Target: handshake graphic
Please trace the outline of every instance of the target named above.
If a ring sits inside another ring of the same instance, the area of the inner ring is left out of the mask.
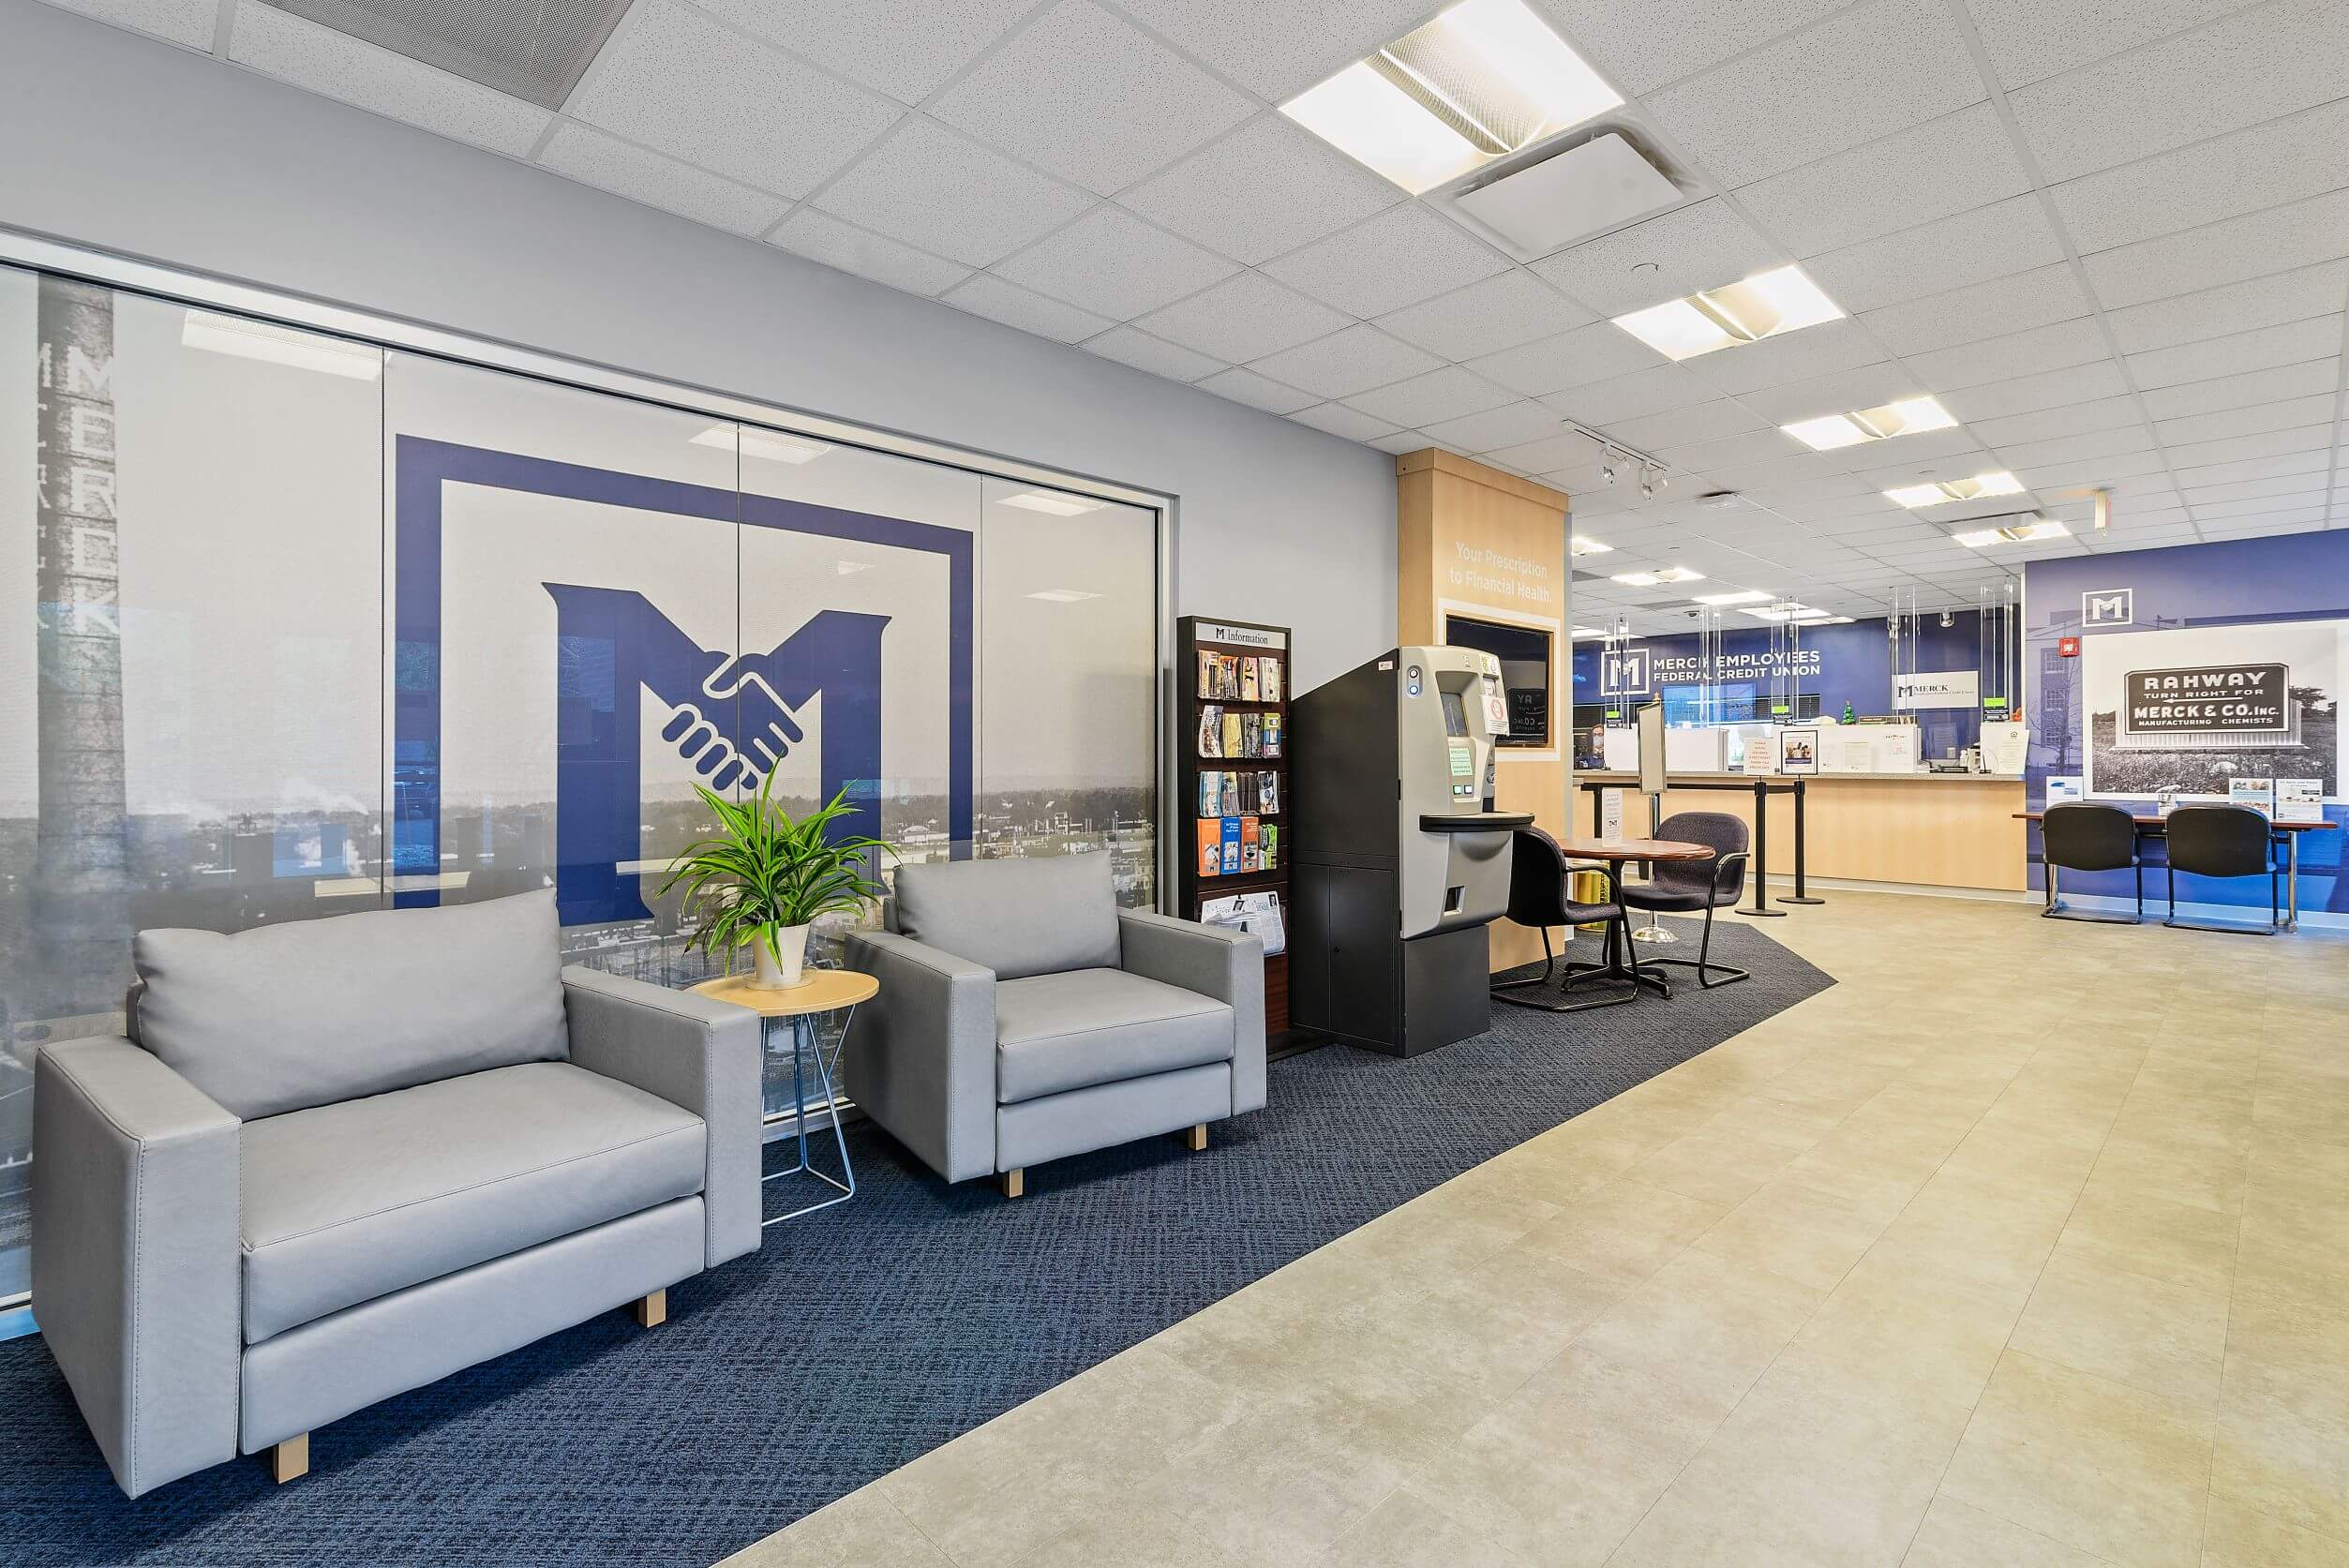
[[[777,690],[779,649],[771,653],[747,653],[730,656],[696,650],[707,663],[698,682],[699,695],[675,704],[675,714],[662,731],[662,739],[693,765],[710,789],[724,791],[739,782],[755,782],[771,770],[805,735]]]

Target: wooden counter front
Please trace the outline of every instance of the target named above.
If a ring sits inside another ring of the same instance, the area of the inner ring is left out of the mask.
[[[2022,780],[1971,774],[1824,774],[1804,776],[1808,877],[1975,889],[2023,891],[2027,886],[2028,825],[2012,817],[2027,805]],[[1738,774],[1706,774],[1692,779],[1739,784],[1739,790],[1668,790],[1663,812],[1714,811],[1753,821],[1752,778]],[[1790,891],[1795,841],[1793,795],[1774,792],[1768,797],[1768,867],[1775,891]],[[1596,830],[1594,797],[1581,785],[1597,781],[1625,789],[1623,832],[1648,832],[1647,804],[1629,774],[1584,773],[1576,776],[1576,820],[1581,830]],[[1794,782],[1773,775],[1773,785]]]

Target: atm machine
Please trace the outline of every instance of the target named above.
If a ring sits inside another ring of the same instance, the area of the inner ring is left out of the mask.
[[[1494,811],[1494,737],[1508,733],[1506,696],[1497,658],[1479,650],[1404,646],[1291,700],[1292,882],[1289,942],[1292,1023],[1387,1054],[1414,1055],[1485,1031],[1490,1016],[1487,923],[1505,913],[1511,876],[1511,832],[1534,817]]]

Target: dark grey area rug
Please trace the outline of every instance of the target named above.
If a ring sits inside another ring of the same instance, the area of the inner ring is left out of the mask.
[[[1751,927],[1724,917],[1714,954],[1756,972],[1751,982],[1701,992],[1678,970],[1672,998],[1564,1017],[1497,1005],[1491,1031],[1407,1062],[1331,1046],[1273,1063],[1267,1110],[1218,1126],[1204,1155],[1161,1138],[1033,1170],[1028,1198],[1010,1203],[987,1182],[948,1187],[871,1126],[850,1129],[860,1186],[855,1201],[770,1230],[762,1251],[671,1290],[669,1324],[646,1333],[621,1311],[350,1417],[313,1435],[311,1475],[280,1489],[253,1457],[187,1477],[133,1502],[116,1489],[40,1339],[0,1343],[0,1402],[10,1428],[1,1465],[0,1563],[293,1565],[643,1563],[701,1568],[1061,1381],[1432,1187],[1704,1051],[1833,982]]]

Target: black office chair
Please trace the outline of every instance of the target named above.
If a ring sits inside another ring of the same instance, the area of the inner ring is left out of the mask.
[[[2168,851],[2168,916],[2163,924],[2175,928],[2273,935],[2281,929],[2279,867],[2273,852],[2274,827],[2264,814],[2248,806],[2227,804],[2177,807],[2163,823]],[[2218,877],[2268,876],[2270,888],[2270,919],[2267,928],[2179,920],[2177,917],[2176,876],[2180,870],[2192,874]]]
[[[2139,852],[2137,827],[2130,812],[2109,805],[2075,801],[2054,804],[2046,809],[2042,824],[2045,901],[2042,917],[2099,923],[2141,923],[2143,917],[2143,862]],[[2129,868],[2134,870],[2136,886],[2135,917],[2071,912],[2060,901],[2057,889],[2057,868],[2086,872],[2101,872]]]
[[[1637,949],[1629,951],[1629,979],[1619,993],[1578,1001],[1544,1001],[1512,993],[1548,987],[1563,962],[1558,994],[1568,994],[1577,975],[1607,971],[1611,964],[1590,964],[1560,960],[1550,949],[1549,928],[1606,922],[1607,957],[1612,962],[1620,949],[1633,949],[1612,867],[1590,867],[1607,879],[1607,899],[1593,904],[1576,902],[1567,895],[1569,869],[1559,846],[1548,833],[1537,828],[1519,828],[1513,831],[1509,919],[1540,930],[1546,958],[1539,977],[1493,983],[1489,989],[1494,999],[1558,1014],[1617,1006],[1635,1000],[1638,991]]]
[[[1724,813],[1692,812],[1674,814],[1656,828],[1654,838],[1703,844],[1716,851],[1711,861],[1654,862],[1649,883],[1623,885],[1621,897],[1629,907],[1656,912],[1703,912],[1703,929],[1698,959],[1649,958],[1649,963],[1696,968],[1700,987],[1708,989],[1750,978],[1750,971],[1733,966],[1710,964],[1709,952],[1715,909],[1734,906],[1741,898],[1749,857],[1750,829],[1743,818]]]

